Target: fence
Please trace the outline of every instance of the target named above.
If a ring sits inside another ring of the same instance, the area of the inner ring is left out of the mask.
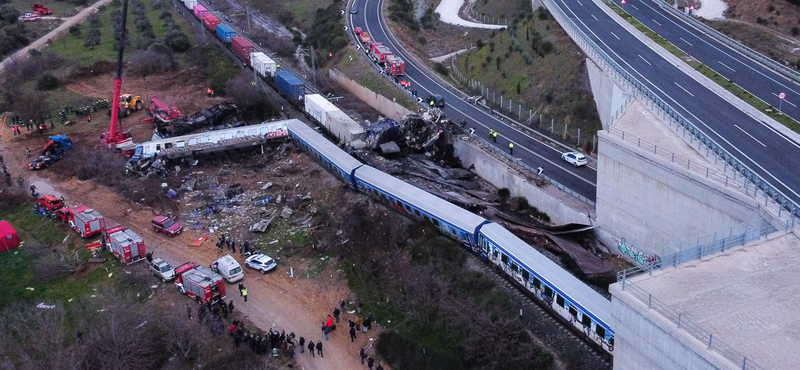
[[[643,289],[631,283],[627,283],[623,276],[621,288],[647,305],[649,309],[652,309],[675,325],[706,345],[708,349],[712,350],[718,353],[723,357],[745,370],[764,370],[764,368],[758,365],[734,349],[715,337],[710,333],[691,321],[685,314],[680,313],[654,297]]]
[[[632,91],[639,100],[648,104],[668,123],[674,122],[684,130],[684,135],[688,133],[692,139],[698,141],[698,146],[705,145],[708,153],[716,156],[715,161],[722,160],[726,169],[730,166],[731,170],[745,179],[744,181],[754,185],[754,194],[761,190],[765,198],[765,202],[770,199],[795,217],[800,216],[800,206],[793,200],[789,198],[736,158],[674,109],[664,100],[635,78],[594,43],[582,30],[578,29],[552,0],[543,0],[546,7],[550,10],[551,14],[582,50],[604,70],[611,78],[616,80],[619,85]],[[614,12],[609,11],[612,17],[616,16]],[[624,20],[619,20],[617,16],[616,20],[625,24]]]
[[[492,91],[481,82],[464,76],[457,67],[454,55],[450,63],[452,75],[458,79],[473,92],[478,94],[485,100],[487,105],[498,109],[498,114],[505,111],[509,114],[508,118],[519,120],[520,125],[529,129],[541,136],[545,136],[563,143],[564,149],[571,150],[576,147],[592,152],[596,151],[596,136],[583,132],[578,128],[570,129],[568,125],[556,122],[555,118],[546,119],[543,115],[529,108],[522,106],[520,102],[515,102],[501,94]],[[535,125],[537,130],[531,129]]]
[[[743,246],[749,242],[765,238],[771,233],[777,231],[775,227],[763,219],[759,218],[730,228],[727,232],[728,236],[724,236],[726,231],[718,232],[699,237],[691,241],[695,246],[687,248],[684,242],[663,247],[662,251],[671,250],[678,251],[669,255],[654,258],[647,264],[624,270],[617,273],[617,281],[622,283],[622,288],[657,312],[662,316],[682,329],[733,363],[740,364],[743,370],[760,370],[764,368],[754,363],[738,352],[692,322],[684,315],[679,313],[634,284],[627,281],[629,278],[669,267],[674,267],[687,262],[701,259],[705,256],[725,251],[737,246]]]

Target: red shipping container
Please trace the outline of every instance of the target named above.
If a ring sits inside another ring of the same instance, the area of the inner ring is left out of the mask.
[[[213,32],[217,31],[216,30],[216,26],[220,24],[221,23],[219,19],[215,16],[211,14],[208,14],[203,18],[203,22],[205,26]]]
[[[208,15],[208,12],[206,8],[202,5],[195,5],[193,9],[193,12],[197,19],[203,20],[206,15]]]
[[[241,58],[246,61],[250,59],[250,55],[254,50],[254,46],[250,42],[245,39],[241,37],[232,37],[232,48],[237,55]]]

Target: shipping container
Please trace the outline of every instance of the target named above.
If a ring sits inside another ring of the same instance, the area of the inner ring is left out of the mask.
[[[320,124],[326,128],[326,130],[343,142],[350,143],[355,140],[362,140],[365,136],[365,131],[360,125],[337,107],[322,96],[318,94],[312,94],[305,97],[305,107],[304,111],[308,114]]]
[[[236,36],[236,32],[229,26],[224,24],[219,24],[216,28],[216,32],[218,37],[225,43],[232,43],[232,38]]]
[[[207,14],[203,19],[204,24],[210,31],[215,32],[216,30],[217,25],[221,23],[219,19],[215,16],[211,14]]]
[[[250,56],[250,61],[251,65],[256,72],[265,77],[273,77],[277,69],[277,63],[265,54],[261,52],[253,52]]]
[[[208,15],[208,10],[202,5],[194,5],[193,12],[195,16],[195,17],[199,19],[199,20],[203,20],[206,15]]]
[[[183,2],[187,9],[192,10],[193,10],[193,7],[198,4],[198,1],[196,0],[183,0]]]
[[[318,94],[309,94],[311,95],[306,95],[304,105],[304,111],[320,124],[325,125],[327,118],[327,112],[338,110],[340,109],[338,108],[324,97]]]
[[[112,252],[125,264],[130,264],[146,258],[145,244],[141,237],[131,230],[122,226],[118,226],[108,230],[107,229],[105,241]]]
[[[250,42],[245,39],[241,37],[232,37],[231,42],[232,44],[232,48],[237,55],[245,61],[247,61],[250,59],[250,55],[254,50],[254,46]]]
[[[402,59],[395,55],[387,55],[385,61],[385,70],[387,74],[397,76],[404,75],[404,67],[405,63]]]
[[[275,84],[279,91],[289,100],[294,103],[297,103],[303,100],[305,93],[305,87],[303,82],[287,71],[277,71],[275,77]]]

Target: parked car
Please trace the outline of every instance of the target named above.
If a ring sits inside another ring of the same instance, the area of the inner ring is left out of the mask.
[[[34,13],[26,13],[18,18],[22,21],[25,22],[31,22],[39,20],[41,17],[41,15]]]
[[[355,26],[354,31],[356,35],[360,35],[362,32],[362,28],[360,27],[356,27]]]
[[[158,215],[152,219],[151,224],[156,232],[162,232],[170,236],[174,236],[180,233],[183,229],[182,225],[174,220],[173,218],[168,215]]]
[[[574,152],[569,152],[563,153],[561,158],[574,166],[583,166],[587,164],[587,159],[582,153],[573,151]]]
[[[430,106],[432,109],[432,107],[436,107],[440,108],[445,107],[445,98],[438,94],[431,94],[426,97],[425,101],[426,105]]]
[[[154,258],[149,264],[153,274],[164,282],[172,280],[176,277],[174,268],[167,262],[160,258]]]
[[[350,9],[350,14],[357,14],[358,11],[357,10],[356,6],[352,6]]]
[[[260,271],[265,274],[267,272],[275,268],[277,265],[274,259],[264,254],[259,253],[251,256],[246,259],[245,264],[249,267]]]
[[[33,161],[29,163],[29,169],[36,170],[46,168],[56,162],[55,157],[42,155]]]

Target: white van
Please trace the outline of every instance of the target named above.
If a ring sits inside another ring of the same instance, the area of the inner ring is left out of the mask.
[[[233,283],[243,279],[244,275],[243,269],[237,261],[229,254],[227,254],[216,261],[210,266],[213,271],[221,275],[226,280],[230,283]]]

